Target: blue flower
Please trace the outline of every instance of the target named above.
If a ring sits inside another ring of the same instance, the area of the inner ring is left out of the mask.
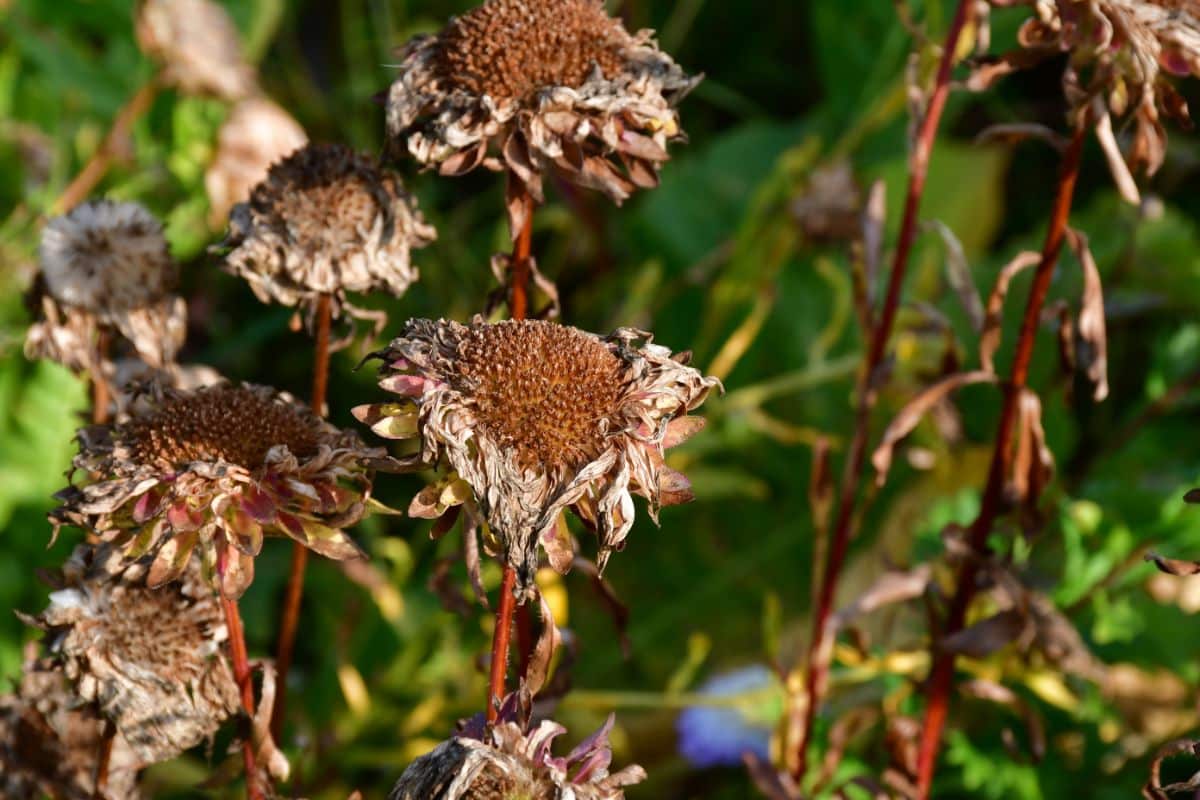
[[[698,705],[687,708],[677,717],[678,750],[692,765],[699,768],[740,765],[744,753],[749,752],[768,760],[771,733],[782,711],[782,691],[778,680],[772,671],[761,665],[754,665],[715,676],[699,686],[698,694],[727,700],[720,705]]]

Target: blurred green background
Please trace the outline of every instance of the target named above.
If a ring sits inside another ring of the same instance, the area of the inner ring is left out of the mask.
[[[747,798],[753,790],[740,767],[695,769],[675,753],[674,719],[683,692],[726,670],[754,663],[793,667],[808,633],[813,533],[807,496],[813,442],[826,435],[838,460],[851,430],[851,392],[863,341],[852,310],[848,247],[800,224],[817,175],[849,168],[863,195],[874,179],[885,181],[890,238],[903,200],[907,152],[906,61],[927,72],[937,57],[898,23],[893,1],[629,0],[618,5],[630,28],[651,27],[684,68],[708,77],[681,107],[690,142],[674,148],[660,187],[616,209],[597,195],[553,189],[536,219],[534,249],[541,267],[561,287],[565,321],[596,332],[634,325],[724,374],[727,394],[706,403],[707,431],[671,457],[695,482],[696,503],[664,511],[660,530],[643,516],[606,574],[629,611],[627,657],[609,615],[583,575],[563,578],[573,644],[572,686],[556,715],[579,737],[618,710],[617,763],[641,762],[652,776],[629,797]],[[1022,726],[1006,709],[958,700],[936,794],[943,797],[1128,798],[1143,784],[1153,748],[1197,725],[1196,584],[1160,582],[1141,558],[1151,548],[1179,557],[1200,557],[1200,509],[1185,507],[1181,494],[1200,480],[1195,389],[1200,380],[1200,203],[1197,138],[1173,131],[1166,162],[1141,210],[1120,203],[1095,142],[1089,142],[1071,224],[1089,234],[1107,290],[1111,398],[1096,406],[1080,379],[1060,372],[1050,325],[1039,339],[1032,382],[1041,392],[1058,474],[1044,501],[1045,524],[1015,549],[1024,574],[1066,612],[1098,658],[1128,667],[1129,692],[1120,695],[1007,649],[984,666],[1026,700],[1045,726],[1048,754],[1038,763],[1008,747],[1007,729]],[[7,610],[36,611],[46,600],[34,569],[60,563],[80,535],[71,530],[47,550],[49,495],[63,485],[85,385],[55,365],[27,363],[20,348],[28,316],[20,298],[35,269],[37,233],[52,202],[97,147],[118,109],[153,72],[132,36],[132,3],[121,0],[0,0],[0,610],[0,679],[17,676],[29,632]],[[436,564],[459,547],[457,534],[431,543],[426,522],[379,516],[355,531],[389,584],[369,591],[326,562],[311,567],[292,695],[296,721],[285,744],[304,796],[342,798],[353,788],[381,798],[408,762],[450,732],[454,720],[482,707],[489,620],[477,610],[464,617],[443,611],[427,584]],[[100,185],[99,193],[141,202],[164,218],[190,305],[189,342],[181,360],[308,396],[310,342],[288,328],[289,311],[261,305],[205,251],[223,232],[210,226],[203,178],[227,104],[165,91],[133,128],[132,145]],[[414,33],[433,30],[468,4],[434,0],[228,1],[267,94],[290,111],[315,139],[381,152],[384,112],[371,98],[389,85],[397,47]],[[942,221],[960,238],[976,284],[986,293],[1001,265],[1021,250],[1040,247],[1057,157],[1042,143],[976,145],[975,136],[993,122],[1035,122],[1063,130],[1059,61],[1008,79],[986,95],[953,94],[936,148],[921,218]],[[979,387],[956,398],[961,435],[948,438],[926,421],[910,440],[927,458],[901,459],[864,520],[842,588],[846,600],[884,570],[940,556],[942,525],[973,518],[1000,403],[995,392]],[[409,316],[468,318],[495,288],[487,259],[506,247],[501,180],[484,172],[446,180],[400,166],[441,240],[415,255],[422,278],[401,300],[371,299],[390,313],[389,334]],[[895,372],[873,420],[877,433],[905,400],[953,362],[976,364],[974,335],[945,278],[946,251],[936,232],[921,235],[894,344]],[[849,675],[821,721],[821,737],[841,709],[874,697],[919,712],[912,675],[881,656],[920,650],[927,643],[923,612],[916,607],[872,628],[873,665]],[[271,541],[243,604],[252,656],[269,654],[290,548]],[[334,421],[350,427],[349,407],[379,397],[368,369],[354,371],[361,348],[335,355],[330,404]],[[150,771],[148,795],[186,797],[209,770],[203,753]],[[878,734],[855,739],[841,770],[878,774],[889,758]],[[907,9],[934,41],[940,40],[953,4],[913,0]],[[1082,280],[1073,257],[1065,253],[1051,293],[1077,306]],[[1014,282],[1000,361],[1006,365],[1028,280]],[[380,499],[404,508],[419,478],[382,478]],[[1022,13],[995,14],[992,52],[1008,48]],[[782,700],[755,694],[742,703],[745,716],[771,723]],[[457,563],[452,578],[466,592],[466,575]]]

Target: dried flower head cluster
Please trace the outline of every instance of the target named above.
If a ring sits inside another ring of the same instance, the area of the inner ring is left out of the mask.
[[[453,506],[472,500],[503,547],[505,562],[516,569],[521,590],[531,589],[541,543],[556,570],[567,571],[575,548],[558,521],[561,510],[570,506],[598,536],[601,567],[612,550],[620,548],[634,520],[632,493],[646,497],[655,520],[659,507],[692,499],[687,478],[663,464],[663,450],[681,442],[701,427],[701,419],[687,416],[719,382],[686,365],[686,360],[651,342],[648,333],[622,328],[606,338],[545,321],[511,321],[489,324],[476,317],[469,326],[450,321],[410,320],[401,336],[375,355],[383,360],[381,387],[401,396],[398,401],[356,408],[354,413],[383,437],[421,439],[411,463],[436,464],[443,456],[452,471],[414,498],[409,514],[436,518]]]
[[[253,562],[265,535],[287,536],[330,559],[359,557],[360,551],[340,528],[361,519],[371,486],[370,464],[383,450],[366,448],[355,434],[330,425],[288,395],[262,386],[221,384],[188,391],[152,386],[134,402],[127,420],[112,427],[96,426],[80,430],[75,469],[86,478],[58,494],[62,504],[51,516],[56,526],[71,524],[87,529],[120,548],[128,560],[154,554],[146,581],[153,588],[179,578],[187,568],[194,550],[200,554],[206,575],[229,597],[239,597],[253,578]]]
[[[101,330],[114,330],[130,343],[142,360],[156,367],[173,361],[186,333],[186,306],[182,299],[172,294],[179,275],[158,221],[138,204],[101,200],[81,204],[68,213],[50,220],[43,231],[39,255],[41,270],[41,318],[28,331],[25,349],[29,358],[46,357],[78,371],[100,372],[104,359],[96,343]]]
[[[398,177],[379,168],[373,160],[341,145],[306,145],[270,168],[266,179],[254,189],[249,201],[233,207],[226,247],[232,248],[226,258],[227,267],[248,281],[259,300],[293,306],[299,304],[311,307],[321,295],[332,295],[340,307],[346,304],[345,293],[381,289],[400,296],[418,276],[410,260],[410,249],[427,245],[437,237],[433,228],[425,223],[413,199],[405,192]]]
[[[237,100],[258,91],[253,67],[244,58],[237,28],[224,7],[212,0],[142,0],[136,19],[136,32],[139,45],[145,53],[161,63],[164,80],[189,93],[214,95],[227,100]]]
[[[641,766],[630,765],[614,773],[608,772],[613,755],[608,739],[614,720],[611,715],[605,725],[581,743],[565,757],[551,756],[552,739],[566,732],[565,727],[546,719],[531,731],[511,719],[502,719],[488,729],[458,735],[440,744],[436,749],[411,763],[389,795],[389,800],[623,800],[625,787],[639,783],[647,776]]]
[[[92,800],[95,796],[95,780],[106,723],[93,706],[81,704],[66,675],[47,658],[25,665],[20,685],[13,694],[0,696],[0,797],[17,800],[51,797],[67,800]],[[118,733],[111,744],[106,785],[107,796],[131,800],[140,796],[137,786],[138,763],[135,755],[123,736]]]
[[[552,168],[574,183],[601,191],[619,204],[637,188],[657,186],[657,170],[668,158],[666,143],[682,136],[675,106],[697,82],[656,46],[649,30],[630,35],[619,21],[607,15],[601,0],[490,0],[451,22],[438,35],[417,37],[408,44],[387,101],[387,126],[395,147],[448,175],[463,174],[480,165],[512,173],[536,199],[542,200],[542,175]],[[513,218],[514,235],[523,220]]]
[[[239,695],[230,668],[221,650],[228,633],[217,597],[203,580],[198,559],[190,558],[178,581],[153,590],[146,585],[149,559],[129,564],[117,550],[105,544],[97,549],[84,545],[77,548],[64,567],[46,610],[27,621],[47,632],[46,642],[81,703],[92,704],[112,724],[140,767],[167,760],[212,737],[220,725],[238,709]]]
[[[217,138],[217,151],[205,174],[205,185],[210,207],[210,223],[215,227],[224,226],[234,205],[248,200],[254,187],[266,178],[270,167],[307,143],[307,137],[302,127],[288,112],[270,100],[260,97],[251,97],[237,103],[221,126]]]
[[[1108,116],[1134,115],[1135,128],[1127,159],[1134,169],[1141,168],[1151,175],[1162,165],[1167,137],[1160,118],[1164,115],[1190,127],[1187,105],[1166,76],[1200,76],[1200,5],[1193,0],[1028,0],[1035,13],[1020,29],[1019,40],[1026,53],[1020,61],[1069,50],[1071,57],[1065,82],[1069,101],[1080,113],[1089,108],[1117,178],[1127,196],[1137,195],[1116,146]]]

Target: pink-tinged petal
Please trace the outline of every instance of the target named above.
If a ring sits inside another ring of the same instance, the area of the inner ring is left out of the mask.
[[[599,746],[607,748],[609,735],[615,723],[615,714],[610,713],[604,724],[596,731],[578,744],[567,756],[567,761],[573,763],[585,756]]]
[[[147,585],[151,588],[156,588],[175,580],[184,572],[199,538],[198,531],[191,531],[170,537],[159,550],[147,576]]]
[[[575,555],[574,544],[565,519],[565,514],[560,513],[554,522],[543,531],[540,537],[540,541],[552,568],[561,574],[565,574],[570,571]]]
[[[234,546],[241,552],[251,556],[257,556],[261,550],[263,542],[263,530],[261,524],[243,510],[235,506],[230,508],[225,516],[226,528],[232,539]]]
[[[411,400],[399,403],[372,404],[355,407],[351,412],[359,421],[367,425],[378,435],[384,438],[399,439],[410,438],[416,435],[418,411]]]
[[[394,374],[379,380],[378,384],[383,390],[407,397],[417,397],[423,394],[428,383],[426,379],[416,375],[400,374]]]
[[[682,416],[672,420],[668,424],[662,445],[665,450],[679,445],[686,441],[705,427],[706,419],[702,417],[692,416]]]
[[[303,544],[307,544],[303,521],[291,513],[279,511],[277,515],[276,521],[280,530],[286,535]]]
[[[438,511],[438,501],[443,487],[439,484],[431,484],[422,488],[410,503],[407,514],[411,517],[423,519],[435,519],[441,516],[444,510]]]
[[[277,506],[271,495],[254,486],[248,486],[241,492],[239,501],[241,509],[253,519],[261,524],[266,525],[274,523],[277,511]]]
[[[334,560],[344,560],[358,558],[365,558],[363,551],[341,530],[328,527],[317,522],[305,520],[303,524],[307,546],[316,553]]]
[[[695,497],[690,481],[684,474],[663,465],[659,474],[659,501],[662,506],[678,505],[692,501]]]
[[[126,549],[125,554],[128,559],[138,559],[153,549],[160,539],[168,524],[166,519],[161,517],[144,526],[138,531],[135,539]]]
[[[136,499],[132,513],[133,521],[139,525],[144,523],[156,515],[159,511],[162,498],[162,493],[151,489],[141,495]]]
[[[186,500],[178,500],[168,507],[166,517],[168,523],[175,534],[198,530],[204,522],[204,511],[189,509]]]
[[[1184,77],[1190,76],[1192,72],[1192,65],[1185,54],[1177,49],[1173,48],[1164,48],[1159,55],[1159,61],[1161,66],[1169,72],[1177,76]]]
[[[226,569],[221,577],[221,592],[230,599],[236,599],[241,597],[252,582],[254,575],[254,562],[253,557],[235,551],[230,553]]]
[[[598,771],[602,770],[606,771],[612,762],[612,754],[608,747],[603,747],[585,758],[575,776],[570,779],[571,783],[578,785],[587,784]]]

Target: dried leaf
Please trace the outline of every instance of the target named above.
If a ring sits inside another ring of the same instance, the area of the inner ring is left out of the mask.
[[[1032,390],[1022,389],[1018,402],[1016,442],[1016,450],[1013,457],[1009,488],[1015,503],[1033,506],[1053,474],[1055,464],[1053,454],[1047,446],[1042,421],[1042,409],[1040,398]]]
[[[1145,560],[1151,561],[1163,572],[1172,575],[1181,577],[1200,574],[1200,562],[1166,558],[1151,552],[1146,554]]]
[[[1098,97],[1094,107],[1095,123],[1093,127],[1119,193],[1123,199],[1134,205],[1140,205],[1141,201],[1139,190],[1119,147],[1113,130],[1110,116],[1102,101]]]
[[[1088,377],[1094,385],[1093,399],[1098,402],[1106,398],[1108,393],[1106,321],[1101,277],[1086,236],[1080,232],[1068,227],[1066,231],[1067,239],[1083,270],[1084,283],[1078,322],[1080,339],[1087,347],[1082,360]]]
[[[752,781],[761,794],[769,800],[803,800],[803,794],[790,775],[780,772],[770,763],[761,759],[755,754],[749,751],[743,754],[743,760]]]
[[[846,751],[852,740],[876,724],[880,717],[879,711],[871,707],[858,707],[850,710],[836,719],[829,731],[827,748],[822,761],[820,774],[816,778],[814,793],[818,793],[832,781]]]
[[[986,315],[979,342],[980,361],[984,370],[995,373],[994,356],[1000,344],[1003,318],[1002,311],[1009,284],[1014,276],[1025,269],[1040,263],[1041,254],[1031,251],[1025,251],[1019,254],[1001,269],[986,305]]]
[[[436,562],[427,583],[427,587],[439,600],[443,609],[466,618],[472,613],[471,607],[464,598],[451,573],[451,568],[456,559],[452,557],[442,557]]]
[[[1158,750],[1151,764],[1150,777],[1142,792],[1143,796],[1151,800],[1168,800],[1170,794],[1184,792],[1194,792],[1200,788],[1200,772],[1195,773],[1187,781],[1170,784],[1165,786],[1161,785],[1161,772],[1162,762],[1168,758],[1184,754],[1188,754],[1195,758],[1200,758],[1200,740],[1192,739],[1182,739],[1167,743]]]
[[[933,220],[925,224],[925,228],[930,228],[938,234],[942,241],[946,251],[946,270],[948,282],[956,294],[975,331],[979,332],[983,329],[984,312],[978,291],[974,284],[962,243],[950,228],[939,220]]]
[[[962,373],[953,374],[926,388],[904,406],[884,431],[881,441],[872,455],[872,463],[877,471],[877,485],[881,486],[885,483],[893,458],[896,444],[912,431],[929,410],[953,392],[964,386],[979,383],[995,383],[996,377],[994,373],[989,371],[974,371]]]
[[[562,639],[561,633],[554,622],[553,614],[544,597],[538,592],[542,621],[542,632],[529,659],[526,671],[522,681],[522,692],[527,692],[531,699],[542,689],[549,674],[552,658]]]
[[[1029,752],[1035,762],[1041,761],[1045,754],[1046,748],[1045,730],[1041,718],[1031,706],[1009,688],[993,681],[982,679],[974,679],[960,684],[959,689],[964,695],[1007,707],[1023,720],[1027,731]]]
[[[998,143],[1014,144],[1030,138],[1045,142],[1062,154],[1066,149],[1068,140],[1060,134],[1047,126],[1035,123],[1004,123],[989,126],[977,135],[974,143],[978,145]]]
[[[1188,491],[1184,496],[1184,502],[1192,504],[1200,504],[1200,488],[1195,488]]]
[[[938,647],[945,652],[980,659],[988,657],[1019,638],[1029,630],[1027,615],[1017,608],[1009,608],[942,639]]]

